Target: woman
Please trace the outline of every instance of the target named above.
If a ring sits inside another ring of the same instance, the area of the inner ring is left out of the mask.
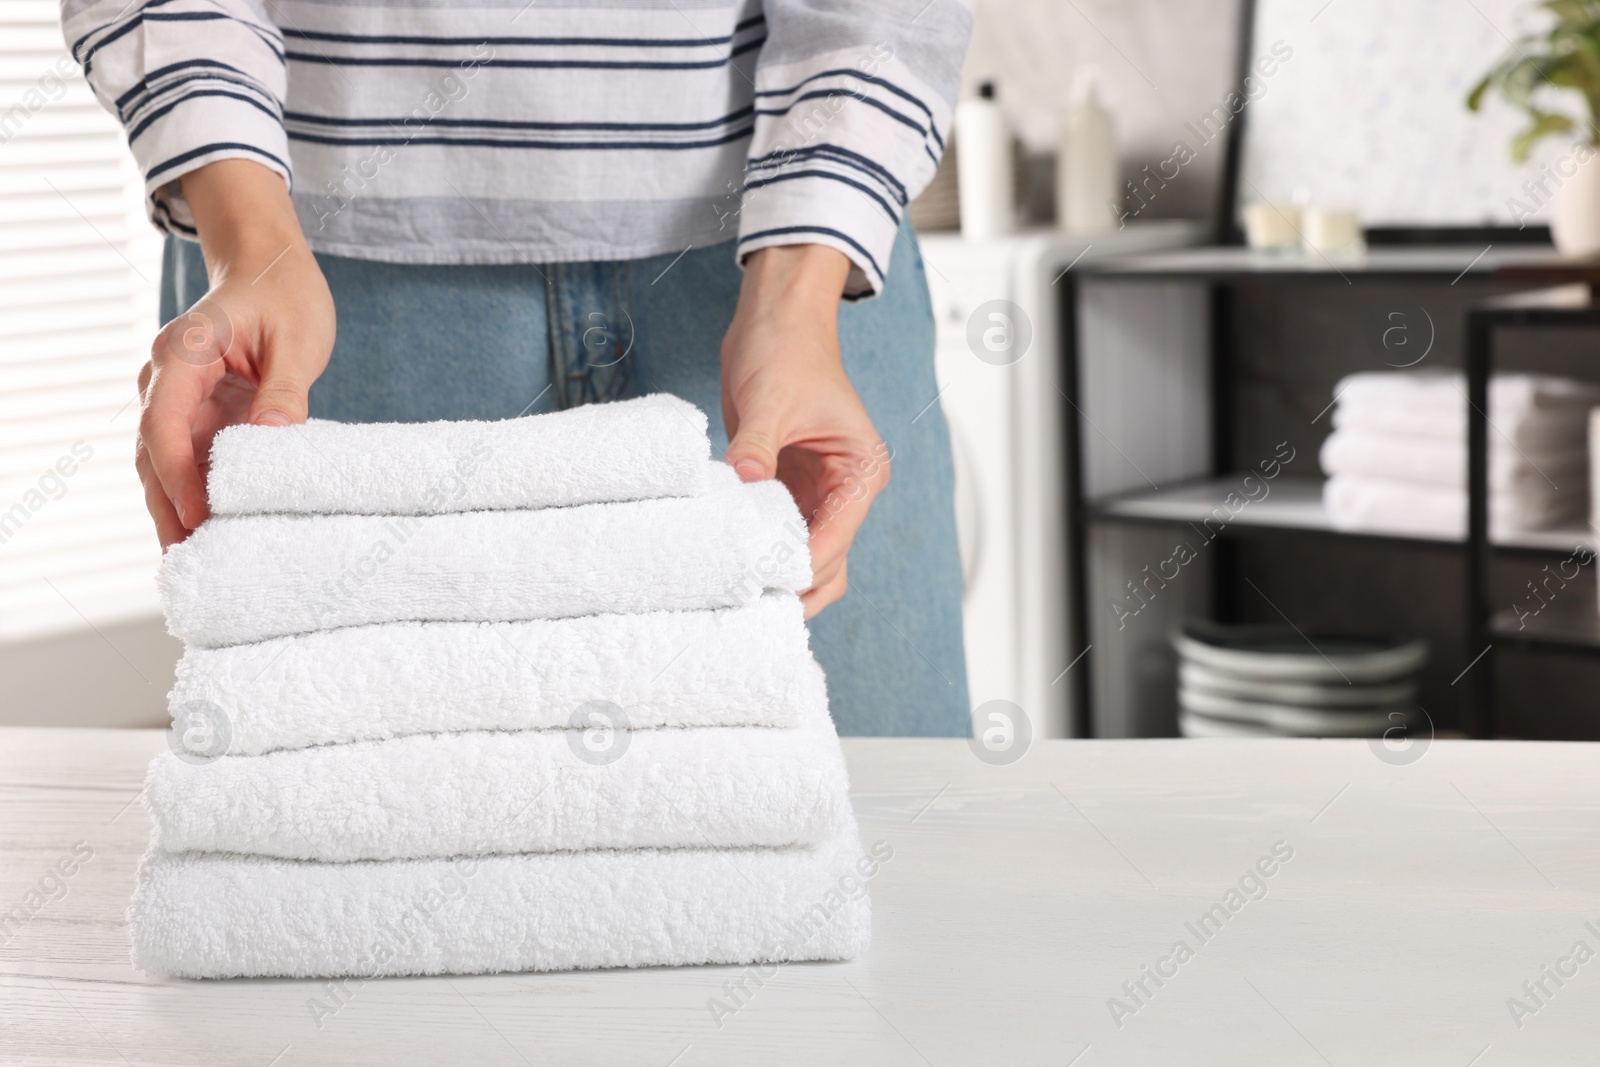
[[[122,121],[147,185],[150,219],[169,236],[163,280],[164,329],[143,372],[138,468],[163,546],[182,539],[207,516],[202,468],[214,432],[235,421],[285,425],[313,416],[351,421],[499,418],[654,391],[672,391],[707,410],[718,449],[745,480],[781,477],[809,518],[815,582],[804,598],[812,630],[841,733],[968,734],[949,445],[932,375],[932,324],[919,254],[901,213],[938,166],[971,18],[962,0],[856,3],[846,0],[655,0],[559,7],[536,0],[380,0],[359,4],[298,0],[62,0],[67,41],[100,100]]]

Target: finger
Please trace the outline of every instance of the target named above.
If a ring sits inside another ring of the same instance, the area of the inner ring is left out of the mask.
[[[723,459],[738,472],[742,480],[747,482],[771,479],[776,476],[779,452],[785,442],[781,411],[775,404],[755,402],[739,413],[736,432]]]
[[[834,579],[844,567],[848,557],[847,555],[839,555],[828,559],[818,566],[814,560],[812,581],[809,588],[814,588],[825,585]]]
[[[167,497],[151,466],[148,451],[141,440],[136,447],[135,467],[145,498],[147,510],[154,521],[159,543],[163,551],[184,537],[186,531],[171,502]],[[139,399],[144,399],[154,372],[154,362],[147,361],[140,370],[137,380]]]
[[[142,484],[147,509],[154,521],[159,542],[163,551],[173,544],[183,540],[189,532],[177,515],[176,511],[151,467],[147,450],[140,446],[136,456],[136,470]]]
[[[318,350],[314,343],[292,337],[268,338],[262,362],[261,375],[248,415],[248,422],[263,425],[286,425],[302,423],[307,419],[309,389],[327,363],[328,354]]]
[[[731,393],[728,376],[724,373],[721,377],[721,405],[725,431],[730,440],[737,435],[739,427],[739,415]]]
[[[870,504],[869,499],[847,500],[830,503],[836,499],[830,496],[817,509],[808,523],[814,563],[846,549],[864,520]]]
[[[145,394],[145,403],[139,426],[139,442],[147,452],[148,463],[183,527],[191,531],[206,518],[207,508],[203,482],[194,455],[192,430],[205,397],[214,383],[211,379],[220,374],[220,363],[214,367],[197,367],[180,359],[165,359],[158,350]]]
[[[841,565],[831,568],[827,574],[818,576],[811,587],[801,592],[800,597],[808,618],[815,614],[824,607],[843,596],[848,584],[845,576],[846,572],[841,560]]]
[[[820,584],[830,577],[836,568],[842,566],[854,538],[865,520],[878,490],[872,482],[860,477],[851,476],[832,486],[809,518],[810,538],[809,542],[815,583]]]
[[[841,599],[849,588],[845,569],[840,567],[837,574],[827,582],[814,587],[801,595],[805,619],[813,618],[825,608]]]

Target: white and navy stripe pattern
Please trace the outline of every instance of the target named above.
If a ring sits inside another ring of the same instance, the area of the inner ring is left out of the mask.
[[[931,179],[947,135],[970,18],[967,0],[606,0],[559,8],[512,0],[132,0],[62,0],[68,43],[102,102],[120,118],[147,181],[151,218],[161,229],[192,237],[195,226],[175,179],[215,159],[250,157],[285,176],[311,246],[332,254],[408,263],[487,263],[635,259],[738,238],[739,256],[768,245],[815,242],[837,247],[854,263],[846,294],[858,298],[879,290],[904,206]]]
[[[68,46],[103,104],[121,121],[146,180],[151,217],[161,229],[194,236],[193,219],[171,184],[185,173],[217,159],[249,157],[291,177],[290,155],[283,129],[283,99],[286,91],[284,42],[279,31],[241,0],[154,0],[132,5],[96,4],[74,13],[70,2],[63,7]]]

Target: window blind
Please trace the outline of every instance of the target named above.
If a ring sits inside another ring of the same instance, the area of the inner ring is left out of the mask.
[[[153,578],[160,554],[132,462],[138,418],[135,378],[156,328],[160,240],[142,217],[142,185],[116,123],[95,100],[63,45],[56,0],[8,0],[0,6],[0,643],[150,615],[158,611]]]

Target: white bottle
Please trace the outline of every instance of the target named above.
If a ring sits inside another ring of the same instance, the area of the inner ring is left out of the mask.
[[[1057,168],[1057,215],[1059,229],[1071,234],[1100,233],[1117,227],[1118,215],[1113,206],[1119,199],[1119,161],[1113,120],[1101,97],[1098,68],[1090,66],[1077,71],[1063,118]]]
[[[978,96],[959,103],[956,110],[957,172],[962,236],[968,239],[984,240],[1011,233],[1014,227],[1014,172],[1011,130],[996,100],[994,83],[987,81],[979,86]]]

